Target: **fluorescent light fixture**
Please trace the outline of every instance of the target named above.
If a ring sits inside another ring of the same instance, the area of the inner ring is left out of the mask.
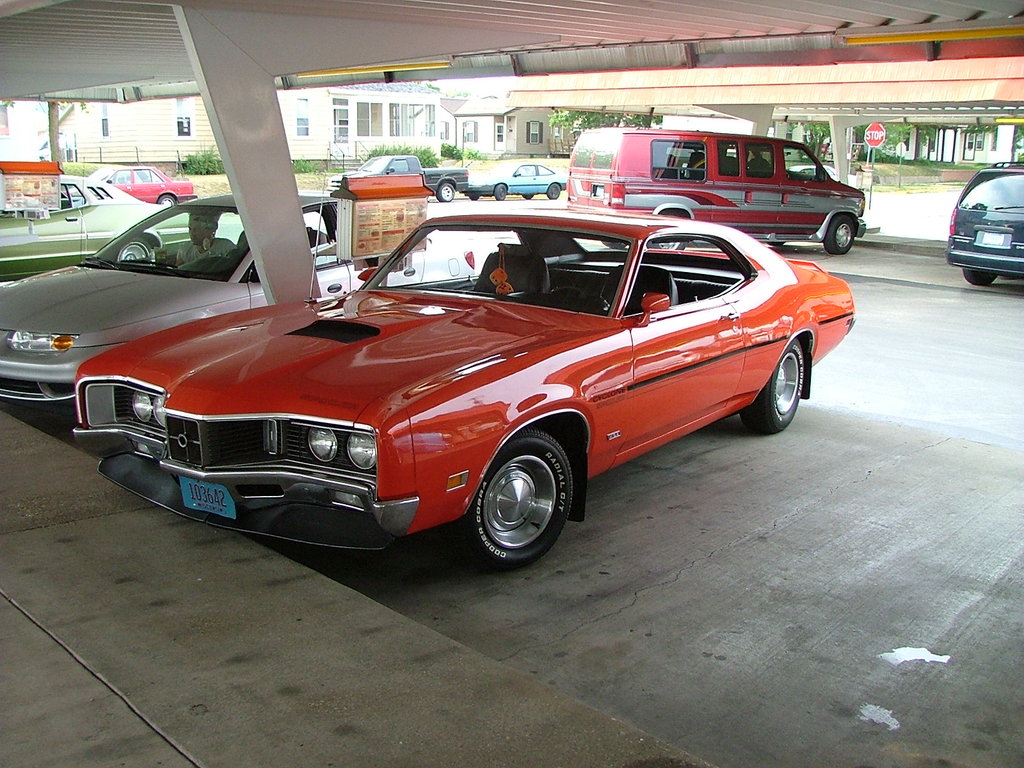
[[[401,71],[445,69],[451,66],[449,61],[426,61],[422,62],[408,62],[392,64],[345,68],[307,72],[295,76],[299,78],[328,77],[330,76],[371,74]]]
[[[900,25],[864,28],[850,28],[837,33],[837,37],[847,45],[874,45],[908,43],[977,40],[1024,36],[1024,23],[1018,17],[1001,22],[991,20],[942,24]]]
[[[994,120],[995,123],[1001,125],[1024,125],[1024,117],[996,117]]]

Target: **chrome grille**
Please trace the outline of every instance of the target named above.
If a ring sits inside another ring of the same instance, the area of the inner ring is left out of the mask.
[[[139,391],[153,392],[141,386],[122,382],[98,381],[89,384],[91,394],[87,397],[90,423],[94,426],[113,425],[131,434],[143,433],[166,443],[166,457],[175,462],[201,470],[264,469],[311,470],[321,474],[357,477],[364,481],[375,477],[376,471],[359,469],[349,459],[345,444],[347,436],[358,430],[350,426],[318,422],[305,418],[281,416],[248,416],[236,418],[201,419],[170,413],[166,415],[166,430],[153,422],[141,422],[132,408],[132,396]],[[331,429],[336,433],[339,443],[338,453],[331,462],[316,459],[308,447],[308,433],[313,428]]]

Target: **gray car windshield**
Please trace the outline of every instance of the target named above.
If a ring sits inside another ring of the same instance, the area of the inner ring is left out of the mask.
[[[237,268],[248,251],[240,215],[233,209],[216,206],[174,206],[145,220],[113,240],[91,257],[82,262],[82,266],[116,269],[227,281]]]

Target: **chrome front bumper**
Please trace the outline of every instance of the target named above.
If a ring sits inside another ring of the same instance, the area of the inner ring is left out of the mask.
[[[83,448],[100,457],[99,472],[120,486],[178,514],[216,526],[305,543],[356,549],[381,549],[407,532],[418,509],[419,499],[415,497],[390,501],[377,500],[373,487],[366,484],[278,469],[243,468],[228,470],[204,471],[185,465],[144,455],[148,452],[161,456],[163,444],[114,430],[92,429],[74,429],[75,438]],[[238,512],[235,519],[192,509],[184,504],[178,476],[223,485],[229,489]]]

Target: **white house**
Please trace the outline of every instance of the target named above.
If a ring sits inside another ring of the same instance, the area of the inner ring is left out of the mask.
[[[436,127],[441,95],[436,89],[415,83],[397,83],[280,91],[278,96],[292,159],[345,161],[363,159],[371,148],[382,145],[426,146],[439,153],[441,144]],[[75,104],[62,128],[75,142],[78,162],[180,164],[189,155],[218,149],[202,100],[197,97],[182,98],[125,103]]]
[[[504,99],[494,96],[469,99],[455,111],[458,130],[458,148],[465,150],[474,150],[486,156],[497,157],[507,156],[518,157],[545,157],[551,154],[549,146],[552,130],[548,122],[552,110],[545,108],[509,108]]]

